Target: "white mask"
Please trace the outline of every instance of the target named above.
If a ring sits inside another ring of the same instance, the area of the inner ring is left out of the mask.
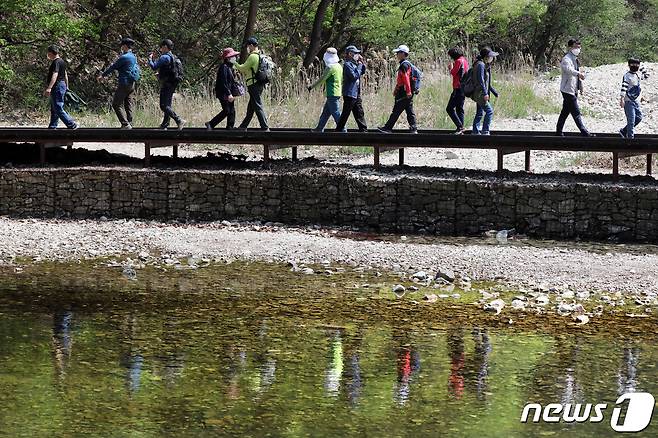
[[[229,57],[228,62],[231,64],[235,64],[237,61],[237,56],[236,58],[235,56],[230,58]]]
[[[581,49],[579,48],[574,48],[576,49],[572,49],[571,51],[574,56],[579,56],[580,52],[581,54]]]
[[[485,62],[489,64],[493,62],[494,58],[490,56],[485,58]]]

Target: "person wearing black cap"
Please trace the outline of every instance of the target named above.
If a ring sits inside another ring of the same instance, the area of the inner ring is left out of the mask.
[[[497,99],[498,93],[492,85],[491,70],[491,65],[498,53],[492,50],[488,46],[481,49],[474,68],[474,75],[476,86],[472,98],[477,104],[476,114],[473,123],[473,128],[472,133],[479,135],[490,135],[490,128],[494,112],[493,108],[490,102],[490,96],[493,94]],[[480,124],[482,121],[482,129],[480,131]]]
[[[260,60],[260,51],[258,47],[258,42],[256,38],[251,37],[246,40],[246,48],[249,54],[246,60],[243,64],[236,64],[236,68],[244,77],[249,96],[249,100],[245,117],[237,129],[246,130],[255,114],[259,121],[261,129],[269,131],[269,129],[262,99],[262,94],[265,88],[265,84],[258,82],[255,76],[259,68]]]
[[[118,85],[113,98],[112,106],[121,125],[121,129],[132,129],[135,88],[136,81],[139,80],[140,72],[136,57],[132,51],[134,41],[129,38],[123,38],[120,45],[121,54],[117,60],[98,76],[99,81],[113,73],[116,69],[118,73]]]
[[[367,124],[364,117],[364,111],[361,96],[361,83],[360,79],[366,72],[366,67],[360,52],[355,46],[351,45],[345,49],[345,62],[343,68],[343,78],[342,91],[344,103],[342,113],[336,128],[336,132],[347,132],[345,127],[351,113],[353,114],[360,132],[367,132]]]
[[[164,130],[168,129],[170,121],[173,118],[177,125],[178,130],[182,130],[186,122],[174,112],[172,107],[173,99],[178,83],[175,75],[174,64],[176,61],[172,52],[173,46],[173,42],[168,39],[164,39],[160,44],[159,50],[161,55],[157,61],[153,61],[154,53],[149,54],[149,65],[154,71],[158,70],[158,77],[161,86],[160,91],[160,108],[164,114],[160,129]]]

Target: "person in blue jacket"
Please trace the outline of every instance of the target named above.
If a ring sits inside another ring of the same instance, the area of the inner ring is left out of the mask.
[[[499,54],[488,47],[481,48],[481,50],[474,67],[475,71],[474,77],[476,82],[476,86],[472,98],[477,104],[476,114],[473,123],[473,128],[472,133],[479,135],[490,135],[490,129],[494,111],[491,101],[491,95],[498,97],[498,93],[492,84],[491,65]],[[482,121],[482,129],[479,128]]]
[[[337,132],[347,132],[345,127],[351,113],[353,114],[360,132],[367,132],[367,124],[364,115],[364,111],[361,96],[361,78],[366,72],[366,67],[360,51],[355,46],[351,45],[345,49],[345,61],[343,69],[343,80],[342,91],[344,103],[342,113],[336,128]]]
[[[132,129],[135,88],[135,83],[138,73],[137,59],[132,50],[134,42],[131,38],[124,38],[121,42],[120,48],[122,53],[117,60],[98,76],[97,80],[107,77],[115,71],[118,71],[118,85],[113,98],[112,106],[121,125],[121,129]]]

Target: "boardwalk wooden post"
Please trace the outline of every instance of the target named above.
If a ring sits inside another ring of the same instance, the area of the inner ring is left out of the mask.
[[[618,177],[619,173],[619,153],[617,152],[613,152],[613,175],[614,177]]]
[[[646,171],[647,175],[652,175],[652,154],[647,154],[646,159]]]
[[[264,162],[266,162],[266,163],[270,161],[270,150],[269,145],[263,145],[263,154]]]
[[[502,172],[504,169],[503,161],[504,157],[504,153],[503,149],[499,149],[501,148],[497,149],[497,170],[498,172]]]
[[[297,146],[293,146],[292,149],[292,159],[293,161],[297,161],[298,157],[298,153],[297,148],[298,150]]]
[[[151,150],[149,141],[144,143],[145,147],[145,152],[144,163],[144,167],[149,167],[150,165],[150,160]]]
[[[404,148],[400,148],[399,151],[399,166],[403,166],[404,164],[404,158],[405,160],[404,152]]]
[[[526,172],[530,172],[531,167],[530,162],[531,156],[531,152],[530,150],[526,150],[525,153],[525,170]]]
[[[374,167],[375,169],[379,169],[380,167],[380,147],[378,146],[374,146]]]
[[[172,155],[174,159],[178,158],[178,152],[179,146],[180,145],[176,144],[174,145],[173,146],[173,153]]]
[[[46,145],[43,143],[39,143],[40,163],[41,165],[45,165],[46,161]]]

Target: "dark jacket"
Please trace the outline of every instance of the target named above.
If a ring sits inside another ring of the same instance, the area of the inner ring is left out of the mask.
[[[475,68],[474,77],[476,82],[476,86],[472,99],[483,105],[484,101],[483,97],[492,94],[496,97],[498,97],[498,93],[492,85],[491,80],[491,67],[482,60],[478,60],[474,68]]]
[[[217,73],[215,87],[215,97],[221,100],[228,101],[228,97],[232,95],[232,88],[235,82],[235,78],[234,74],[233,67],[226,63],[222,63],[219,67]]]
[[[352,61],[346,61],[343,68],[343,77],[342,94],[346,97],[356,98],[360,96],[361,92],[361,86],[360,79],[366,72],[366,66]]]

